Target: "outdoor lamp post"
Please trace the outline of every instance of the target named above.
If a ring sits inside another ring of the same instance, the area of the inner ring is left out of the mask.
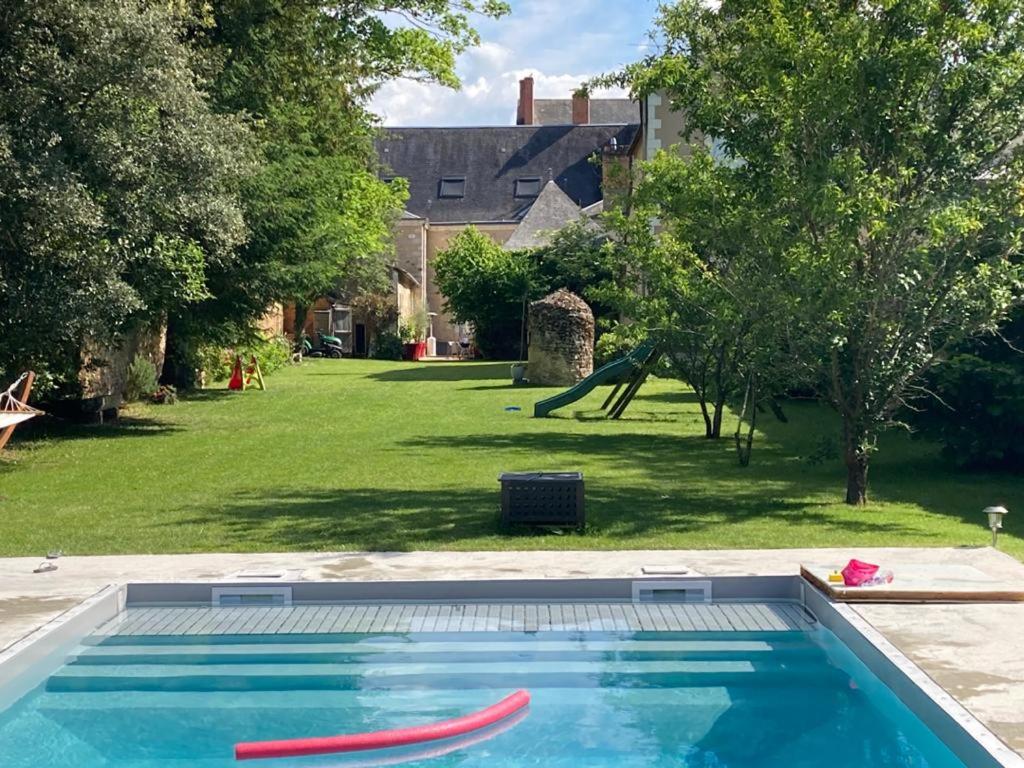
[[[997,545],[997,536],[1003,525],[1003,517],[1009,512],[1004,506],[988,506],[983,511],[987,516],[989,527],[992,533],[992,545],[994,549]]]
[[[434,329],[433,327],[434,319],[439,314],[435,312],[428,312],[429,326],[429,334],[425,344],[427,345],[426,352],[427,356],[432,357],[436,357],[436,338],[434,335]]]

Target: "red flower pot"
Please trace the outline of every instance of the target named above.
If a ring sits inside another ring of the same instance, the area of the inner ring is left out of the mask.
[[[417,361],[423,358],[426,354],[426,341],[412,342],[403,344],[403,360]]]

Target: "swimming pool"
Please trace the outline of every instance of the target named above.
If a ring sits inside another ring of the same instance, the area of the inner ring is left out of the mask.
[[[692,768],[851,768],[855,767],[952,768],[964,765],[834,634],[788,607],[736,606],[716,612],[695,606],[653,608],[647,615],[631,606],[602,604],[593,610],[565,608],[572,620],[501,621],[506,606],[420,608],[424,620],[399,624],[385,618],[405,614],[391,605],[366,618],[352,607],[348,622],[331,619],[336,607],[209,609],[193,618],[188,608],[132,609],[111,628],[85,639],[67,655],[65,663],[0,715],[0,764],[7,768],[154,768],[158,766],[233,767],[233,745],[239,741],[319,736],[413,725],[457,716],[485,707],[521,687],[532,693],[532,703],[525,715],[459,741],[373,753],[282,759],[255,763],[291,768],[298,766],[406,765],[517,768],[684,766]],[[480,613],[483,619],[467,624],[463,615]],[[445,609],[459,620],[440,621]]]

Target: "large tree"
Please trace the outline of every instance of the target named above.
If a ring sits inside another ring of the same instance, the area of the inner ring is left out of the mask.
[[[247,130],[238,118],[213,113],[195,79],[193,51],[181,39],[182,27],[163,5],[103,0],[30,0],[0,5],[0,372],[33,367],[57,380],[74,378],[83,339],[108,340],[127,323],[154,317],[205,297],[208,272],[229,262],[245,235],[243,217],[235,195],[239,182],[253,166]]]
[[[841,0],[729,0],[716,9],[696,0],[685,0],[663,10],[659,22],[664,51],[625,73],[636,93],[661,90],[686,117],[690,139],[707,141],[743,182],[750,211],[750,235],[778,267],[776,291],[787,292],[789,311],[801,330],[795,337],[818,351],[804,360],[813,365],[822,393],[841,415],[848,504],[866,503],[868,466],[880,430],[893,424],[905,403],[919,394],[920,377],[966,338],[995,328],[1021,296],[1020,221],[1024,167],[1019,138],[1024,130],[1024,18],[1020,2],[1008,0],[904,0],[896,2]]]
[[[248,115],[261,150],[263,165],[244,187],[242,196],[251,235],[235,261],[211,276],[211,298],[200,307],[173,318],[179,359],[182,341],[237,332],[274,302],[294,302],[299,325],[312,299],[339,289],[379,291],[385,288],[393,245],[391,226],[406,197],[402,181],[387,184],[378,179],[373,144],[377,118],[368,111],[368,99],[385,80],[404,77],[456,87],[455,56],[480,40],[470,23],[475,14],[502,15],[508,7],[492,0],[479,3],[443,0],[360,0],[338,3],[303,0],[225,0],[216,4],[196,3],[192,14],[192,36],[210,74],[211,99],[220,110]],[[178,374],[192,370],[186,353],[177,368]]]

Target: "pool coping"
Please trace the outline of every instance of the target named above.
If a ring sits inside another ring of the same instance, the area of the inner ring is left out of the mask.
[[[64,657],[80,640],[131,607],[209,604],[215,588],[289,588],[292,604],[335,603],[403,603],[535,601],[558,602],[632,602],[638,584],[678,586],[700,582],[711,585],[715,602],[793,602],[805,606],[822,625],[834,633],[969,768],[1024,768],[1024,760],[853,608],[823,595],[807,580],[799,576],[661,576],[648,578],[452,580],[418,581],[351,581],[205,580],[182,582],[132,582],[108,585],[0,652],[0,676],[9,680],[0,699],[1,712],[64,663]]]

